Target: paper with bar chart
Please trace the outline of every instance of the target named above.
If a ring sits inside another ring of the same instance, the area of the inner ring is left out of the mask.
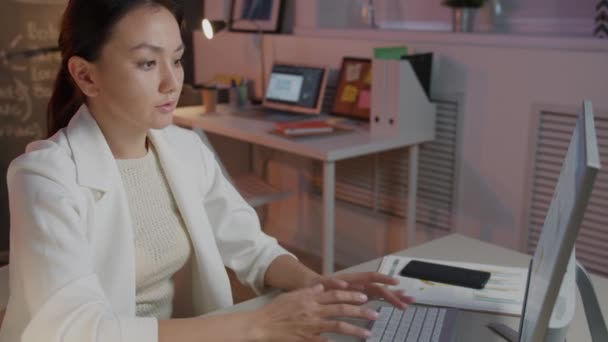
[[[484,289],[480,290],[399,276],[399,272],[413,258],[390,255],[384,257],[378,272],[398,278],[400,283],[390,288],[401,289],[415,298],[417,303],[431,305],[444,306],[470,310],[515,315],[521,315],[527,277],[528,269],[521,267],[506,267],[493,265],[473,263],[455,262],[439,260],[416,258],[416,260],[491,272],[491,276]]]

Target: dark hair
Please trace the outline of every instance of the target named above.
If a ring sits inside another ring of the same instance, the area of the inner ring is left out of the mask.
[[[47,121],[48,137],[53,135],[62,128],[66,126],[84,100],[83,95],[72,79],[67,67],[67,63],[72,56],[78,56],[88,61],[94,62],[99,58],[102,48],[109,38],[116,23],[132,10],[142,6],[161,6],[169,10],[175,16],[177,21],[181,24],[182,10],[173,0],[69,0],[62,18],[58,44],[61,52],[62,62],[55,81],[53,92],[47,107]]]

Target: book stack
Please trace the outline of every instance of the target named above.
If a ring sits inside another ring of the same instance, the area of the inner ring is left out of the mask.
[[[287,122],[285,123],[276,123],[276,128],[277,132],[283,135],[290,136],[306,136],[324,134],[330,133],[334,131],[334,127],[327,122],[323,120],[312,120],[310,121]]]

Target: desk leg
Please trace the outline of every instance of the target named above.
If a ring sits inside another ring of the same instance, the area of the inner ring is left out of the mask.
[[[324,162],[323,167],[323,237],[322,241],[323,247],[323,274],[329,274],[334,272],[334,248],[335,226],[335,162]]]
[[[408,166],[409,166],[408,193],[407,226],[407,247],[413,247],[416,243],[416,206],[417,192],[418,170],[418,163],[419,145],[414,145],[409,148],[409,159]],[[402,246],[406,245],[402,241]]]

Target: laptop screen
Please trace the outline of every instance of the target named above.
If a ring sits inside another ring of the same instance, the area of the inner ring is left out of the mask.
[[[318,114],[320,111],[323,93],[326,80],[326,70],[322,67],[306,66],[286,64],[274,64],[269,79],[263,106],[270,108],[282,109],[304,113]]]
[[[273,100],[291,103],[298,103],[300,99],[302,90],[303,81],[304,77],[302,75],[298,75],[276,72],[278,73],[272,73],[267,91],[267,98]]]

